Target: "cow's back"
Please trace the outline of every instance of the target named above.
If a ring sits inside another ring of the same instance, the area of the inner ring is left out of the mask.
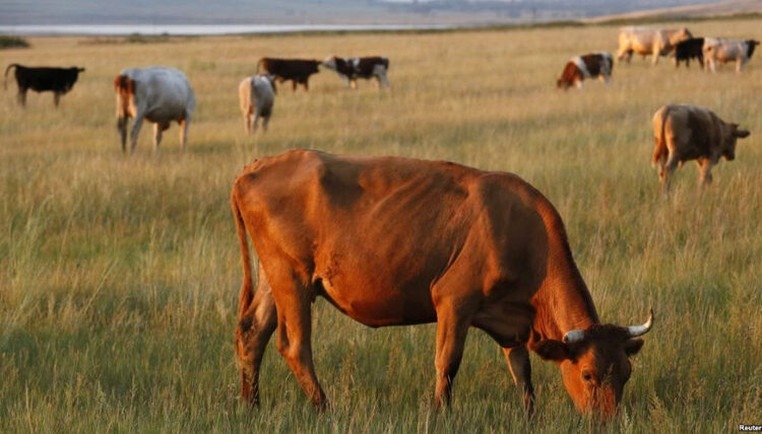
[[[355,319],[369,325],[407,324],[435,321],[431,289],[453,264],[470,269],[479,277],[478,282],[464,282],[463,290],[491,291],[490,283],[509,282],[500,291],[514,291],[525,303],[544,277],[548,251],[547,223],[563,228],[555,210],[538,192],[513,174],[485,172],[451,163],[394,158],[345,158],[312,151],[292,151],[280,155],[259,160],[248,167],[235,183],[233,201],[244,206],[243,214],[265,272],[289,263],[305,282],[320,281],[327,297]]]
[[[182,118],[186,112],[192,112],[195,107],[195,96],[188,80],[182,72],[174,68],[156,67],[129,69],[122,71],[122,75],[130,77],[134,82],[135,103],[145,105],[146,119],[153,120]]]

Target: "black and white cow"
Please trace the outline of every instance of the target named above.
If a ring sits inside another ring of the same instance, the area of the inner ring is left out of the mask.
[[[357,78],[367,79],[376,78],[379,87],[389,87],[390,83],[388,79],[387,74],[389,67],[389,62],[388,58],[379,56],[367,57],[358,57],[342,58],[335,56],[330,56],[321,64],[325,67],[335,71],[339,76],[345,80],[350,88],[357,89]]]
[[[609,83],[613,69],[613,58],[611,54],[606,52],[592,53],[574,57],[567,62],[561,76],[557,81],[557,87],[566,90],[571,86],[575,86],[581,89],[583,80],[585,79],[598,77],[605,83]]]
[[[11,68],[15,68],[15,77],[18,87],[18,100],[20,105],[25,106],[27,91],[30,89],[37,92],[50,91],[54,92],[54,103],[56,107],[59,105],[60,97],[70,91],[76,82],[80,72],[84,72],[86,68],[74,67],[67,68],[53,67],[28,67],[15,63],[8,66],[5,71],[5,75],[4,88],[7,88],[7,76]]]

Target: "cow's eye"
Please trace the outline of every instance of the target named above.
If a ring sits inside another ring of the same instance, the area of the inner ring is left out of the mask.
[[[588,371],[583,371],[582,376],[583,380],[586,382],[590,382],[592,379],[592,374]]]

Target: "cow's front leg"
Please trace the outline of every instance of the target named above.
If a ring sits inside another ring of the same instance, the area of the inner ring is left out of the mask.
[[[507,348],[502,349],[509,367],[512,378],[519,391],[522,395],[524,409],[528,418],[531,418],[534,413],[534,407],[535,397],[533,389],[533,384],[531,378],[531,367],[528,350],[525,344],[517,347]]]
[[[701,186],[707,186],[711,184],[713,179],[711,172],[711,168],[712,164],[711,160],[707,158],[697,160],[699,167],[699,182]]]
[[[142,127],[143,119],[143,113],[138,113],[135,118],[130,135],[131,144],[131,148],[130,153],[134,153],[137,143],[139,134]]]
[[[452,386],[461,362],[468,329],[470,325],[471,315],[466,312],[470,309],[463,309],[468,304],[453,300],[439,300],[436,305],[437,319],[435,366],[436,370],[436,381],[434,403],[435,407],[442,409],[449,406],[451,400]]]

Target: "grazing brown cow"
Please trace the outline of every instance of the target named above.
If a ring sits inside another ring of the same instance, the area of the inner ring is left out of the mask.
[[[583,80],[590,78],[600,78],[600,80],[607,84],[610,80],[613,67],[613,59],[610,53],[603,52],[599,53],[593,53],[574,57],[567,62],[561,76],[557,81],[557,87],[566,90],[571,86],[575,86],[581,90]]]
[[[593,301],[574,261],[562,220],[550,202],[531,186],[511,173],[486,172],[452,163],[387,157],[349,158],[313,151],[296,150],[254,161],[236,178],[231,196],[242,256],[243,276],[235,347],[242,371],[242,395],[251,404],[259,403],[259,373],[265,346],[277,328],[277,347],[316,409],[325,409],[327,400],[314,371],[311,343],[311,304],[320,295],[357,322],[373,327],[437,322],[435,405],[447,406],[463,352],[468,327],[481,328],[501,346],[528,413],[532,413],[534,397],[528,348],[559,365],[567,389],[579,412],[605,417],[614,415],[632,368],[628,357],[638,352],[644,341],[635,338],[651,329],[653,314],[644,325],[625,327],[600,323]],[[250,235],[260,262],[258,286],[254,291],[248,243]]]
[[[652,119],[655,146],[651,163],[658,168],[658,173],[664,193],[668,191],[668,178],[678,165],[693,159],[698,163],[700,175],[700,184],[705,185],[712,182],[711,167],[719,162],[722,156],[729,161],[734,160],[737,139],[748,137],[751,132],[737,128],[738,124],[725,122],[709,109],[692,105],[664,105],[656,111]]]
[[[321,62],[316,60],[294,59],[286,59],[270,58],[264,57],[258,61],[256,70],[258,74],[262,72],[275,76],[280,83],[290,80],[292,81],[292,89],[296,92],[297,85],[302,84],[306,92],[309,90],[308,80],[311,75],[319,72],[319,66]]]

